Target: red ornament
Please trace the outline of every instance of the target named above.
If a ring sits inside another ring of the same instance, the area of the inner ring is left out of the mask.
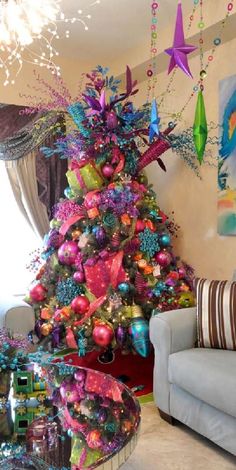
[[[31,301],[35,302],[39,302],[44,301],[47,295],[47,291],[43,285],[39,283],[40,284],[35,285],[31,290],[30,288],[30,293],[29,291]]]
[[[75,297],[71,303],[71,307],[76,314],[78,314],[82,315],[86,313],[90,305],[90,303],[87,297],[82,295],[80,296]]]
[[[95,326],[93,330],[93,339],[96,344],[102,347],[105,347],[109,345],[112,341],[114,336],[114,332],[112,328],[107,324],[100,323]]]
[[[145,221],[140,219],[138,219],[135,226],[135,232],[138,233],[144,231],[144,230],[146,226]]]

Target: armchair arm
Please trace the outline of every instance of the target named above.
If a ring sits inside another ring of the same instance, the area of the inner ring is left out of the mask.
[[[168,371],[169,355],[176,352],[194,347],[197,337],[197,326],[196,307],[165,312],[152,317],[150,323],[150,338],[155,350],[154,381],[154,396],[157,406],[165,413],[170,414],[169,398],[170,394],[170,387],[168,379]]]

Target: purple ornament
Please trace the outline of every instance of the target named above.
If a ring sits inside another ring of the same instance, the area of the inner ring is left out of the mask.
[[[182,69],[184,73],[190,77],[192,76],[188,63],[187,55],[197,49],[197,47],[190,45],[186,44],[185,41],[183,25],[182,7],[181,3],[178,3],[176,20],[175,31],[174,39],[172,47],[165,50],[166,53],[171,56],[170,64],[169,65],[168,74],[177,66]]]
[[[53,348],[57,348],[59,346],[60,342],[60,328],[61,330],[60,326],[57,326],[53,329],[52,334],[52,346]]]
[[[117,343],[121,348],[123,346],[126,340],[127,336],[127,332],[125,328],[123,326],[119,325],[115,332],[115,335]]]
[[[85,277],[83,271],[77,271],[73,274],[73,278],[75,282],[79,283],[83,283],[85,281]]]
[[[113,111],[111,111],[106,113],[106,122],[108,129],[113,130],[111,129],[115,129],[118,125],[118,119],[116,113]]]
[[[53,230],[50,230],[46,244],[47,249],[52,248],[59,248],[63,242],[64,238],[63,235],[58,232],[59,231],[55,229],[51,229]]]
[[[100,408],[97,415],[97,422],[100,424],[102,424],[106,422],[108,415],[107,410],[104,408]]]
[[[72,241],[65,241],[60,247],[58,251],[58,258],[61,263],[67,265],[73,265],[76,260],[77,254],[79,250],[78,245],[76,242]]]
[[[104,244],[106,241],[106,232],[103,227],[98,227],[98,229],[96,231],[95,236],[97,241],[100,246],[104,245]]]

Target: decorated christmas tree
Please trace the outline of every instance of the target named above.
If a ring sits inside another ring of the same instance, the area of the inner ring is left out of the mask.
[[[169,136],[172,130],[171,124],[162,132],[155,102],[152,107],[150,126],[150,106],[145,106],[136,111],[131,97],[138,92],[128,67],[126,74],[126,92],[118,94],[119,81],[107,76],[107,69],[98,68],[86,76],[88,81],[79,101],[70,102],[67,95],[54,94],[59,101],[61,109],[69,114],[76,126],[68,131],[67,136],[59,135],[54,148],[43,148],[46,157],[56,153],[61,158],[68,158],[68,187],[65,191],[66,198],[59,201],[54,210],[54,216],[50,223],[51,228],[45,239],[45,246],[42,254],[44,262],[29,293],[29,302],[34,306],[36,317],[36,332],[40,339],[47,337],[54,348],[66,346],[78,350],[80,357],[95,349],[103,351],[119,348],[128,351],[135,351],[144,357],[148,356],[150,349],[148,321],[154,309],[158,312],[191,306],[194,301],[192,293],[192,270],[173,254],[171,239],[175,232],[175,225],[159,208],[154,192],[142,170],[151,162],[157,160],[162,170],[166,170],[160,155],[172,146]]]

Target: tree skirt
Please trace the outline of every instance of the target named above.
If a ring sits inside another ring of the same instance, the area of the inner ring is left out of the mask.
[[[109,363],[101,363],[99,360],[99,352],[94,352],[87,354],[85,358],[81,358],[75,353],[67,356],[66,361],[67,363],[71,358],[73,362],[69,365],[76,365],[89,368],[103,372],[121,380],[131,389],[134,389],[136,396],[140,397],[149,396],[152,394],[153,388],[153,378],[154,356],[153,350],[148,358],[143,358],[139,355],[130,354],[126,355],[122,354],[120,350],[116,350],[113,362]]]

